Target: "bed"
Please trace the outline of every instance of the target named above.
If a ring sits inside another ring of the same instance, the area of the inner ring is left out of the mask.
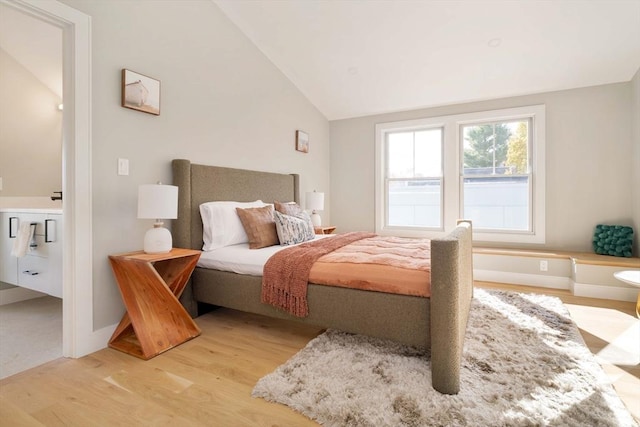
[[[309,284],[307,293],[309,315],[303,318],[296,317],[261,302],[261,277],[197,267],[181,298],[182,303],[192,316],[198,316],[199,302],[274,317],[287,319],[391,340],[408,345],[430,349],[433,388],[442,393],[457,394],[460,387],[459,377],[462,349],[473,291],[472,246],[471,223],[463,221],[445,237],[431,240],[431,297],[427,298],[322,285]],[[178,219],[172,222],[173,243],[175,247],[203,249],[203,225],[199,209],[200,204],[212,201],[231,201],[248,202],[260,199],[266,202],[281,201],[299,201],[299,176],[196,164],[184,159],[176,159],[172,161],[173,184],[179,187]]]

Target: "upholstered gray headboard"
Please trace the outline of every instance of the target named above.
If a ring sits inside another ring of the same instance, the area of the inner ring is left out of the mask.
[[[211,201],[235,201],[246,202],[260,200],[269,203],[276,201],[294,201],[299,202],[299,176],[295,174],[290,175],[284,174],[193,164],[189,160],[175,159],[172,161],[173,179],[173,184],[179,187],[178,219],[172,221],[173,246],[178,247],[196,249],[201,249],[203,245],[203,233],[202,222],[199,210],[200,204]]]

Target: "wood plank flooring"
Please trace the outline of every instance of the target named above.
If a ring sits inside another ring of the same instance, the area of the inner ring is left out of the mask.
[[[285,362],[311,339],[323,331],[319,328],[225,309],[220,309],[196,319],[203,335],[148,361],[144,361],[112,349],[105,349],[79,359],[59,359],[0,381],[0,425],[7,426],[296,426],[316,425],[314,422],[284,406],[250,398],[251,391],[257,380]],[[573,297],[567,291],[484,283],[477,286],[557,295],[565,302],[592,352],[596,354],[611,378],[618,393],[636,418],[640,420],[640,368],[629,361],[628,340],[640,322],[634,315],[634,303]]]

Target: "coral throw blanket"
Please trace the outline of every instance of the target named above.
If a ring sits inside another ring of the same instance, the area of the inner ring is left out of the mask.
[[[261,301],[282,309],[298,317],[304,317],[308,316],[307,293],[307,286],[311,269],[313,265],[320,257],[348,244],[375,235],[371,233],[357,232],[351,232],[303,244],[282,250],[269,258],[263,269],[262,290]]]

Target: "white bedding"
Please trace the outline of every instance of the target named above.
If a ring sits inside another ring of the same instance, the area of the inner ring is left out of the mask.
[[[262,276],[263,272],[263,268],[268,259],[277,252],[286,248],[297,245],[282,246],[278,245],[257,249],[249,249],[249,243],[243,243],[224,247],[209,251],[202,252],[201,256],[197,264],[200,267],[256,276]],[[317,235],[316,239],[329,237],[332,235]]]

